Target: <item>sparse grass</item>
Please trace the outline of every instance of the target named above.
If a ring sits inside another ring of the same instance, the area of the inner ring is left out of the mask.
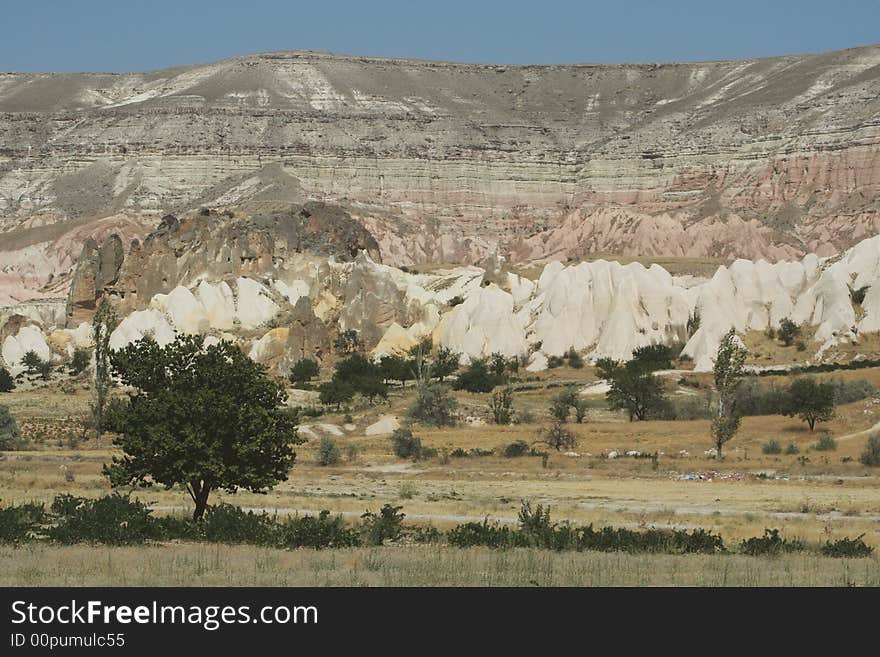
[[[6,566],[0,573],[1,586],[429,586],[880,586],[880,559],[871,557],[855,560],[793,554],[770,557],[751,557],[740,555],[668,555],[612,553],[561,553],[527,548],[499,551],[477,548],[464,549],[423,546],[359,548],[316,551],[304,549],[290,551],[229,545],[172,544],[134,548],[29,546],[27,550],[1,547],[0,558]]]

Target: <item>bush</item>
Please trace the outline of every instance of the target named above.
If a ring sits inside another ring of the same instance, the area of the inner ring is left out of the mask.
[[[851,381],[837,380],[830,381],[834,387],[834,400],[836,404],[845,404],[863,400],[873,396],[877,389],[869,382],[865,380],[853,380]]]
[[[519,440],[506,445],[503,449],[502,454],[505,457],[509,458],[522,457],[528,455],[530,452],[530,446],[524,441]]]
[[[503,382],[503,376],[491,371],[484,359],[479,359],[474,361],[459,374],[454,386],[455,390],[463,390],[474,393],[481,392],[490,392],[498,385]]]
[[[385,504],[378,515],[368,511],[361,515],[362,523],[362,531],[366,544],[373,546],[383,545],[386,540],[395,541],[400,538],[402,531],[402,522],[406,515],[401,512],[402,507]]]
[[[38,374],[43,361],[35,351],[31,350],[24,354],[21,360],[21,364],[25,366],[27,369],[28,374]]]
[[[42,526],[47,521],[43,503],[25,503],[0,509],[0,544],[18,545],[35,539]]]
[[[274,519],[264,512],[259,514],[252,511],[245,511],[240,507],[223,503],[218,505],[209,506],[201,523],[205,540],[218,543],[237,544],[269,545],[273,542],[276,523]]]
[[[91,358],[89,352],[84,349],[75,349],[70,366],[70,373],[75,376],[84,372],[89,366]]]
[[[399,428],[394,431],[391,437],[393,453],[400,458],[406,459],[411,458],[417,460],[422,457],[423,449],[420,439],[412,434],[411,430],[407,428]]]
[[[319,445],[317,455],[317,460],[320,466],[337,465],[341,459],[341,452],[335,441],[329,437],[323,437]]]
[[[794,442],[790,442],[786,448],[784,453],[787,455],[796,455],[800,453],[798,446]]]
[[[51,506],[51,512],[57,516],[56,524],[48,529],[47,535],[50,540],[63,544],[87,543],[113,545],[136,545],[157,537],[159,532],[146,504],[133,500],[129,496],[114,493],[95,499],[87,499],[64,494],[56,496]]]
[[[0,450],[12,450],[19,446],[20,437],[18,427],[16,420],[9,411],[8,407],[0,404]]]
[[[672,349],[668,346],[661,344],[654,344],[634,349],[631,359],[653,371],[667,369],[671,369],[674,356]]]
[[[842,558],[860,558],[870,556],[873,552],[873,548],[865,543],[863,540],[864,533],[854,539],[844,538],[834,541],[828,541],[820,550],[821,554],[831,557]]]
[[[584,361],[580,354],[572,347],[566,354],[569,366],[574,369],[582,369],[584,366]]]
[[[490,402],[490,406],[495,424],[502,425],[510,424],[513,418],[512,401],[513,403],[513,395],[511,387],[507,386],[502,390],[494,393]]]
[[[407,411],[407,416],[411,421],[415,421],[428,426],[455,426],[457,419],[458,401],[451,393],[448,387],[439,383],[425,383],[419,385],[416,398]]]
[[[803,551],[807,548],[802,541],[785,539],[781,538],[778,529],[765,529],[763,537],[754,537],[743,540],[740,544],[740,551],[746,554],[754,556],[767,555],[776,555],[793,552]]]
[[[781,445],[778,440],[772,439],[764,444],[761,449],[763,454],[770,455],[777,455],[782,453],[782,449]]]
[[[796,338],[800,336],[801,331],[800,327],[789,318],[784,318],[780,320],[779,328],[777,332],[777,337],[782,341],[785,346],[789,346],[794,342]]]
[[[329,511],[323,510],[316,516],[306,516],[289,518],[278,526],[277,533],[277,542],[279,546],[289,548],[312,548],[316,549],[327,548],[358,547],[361,543],[360,534],[355,530],[346,526],[341,515],[331,517]]]
[[[866,466],[872,467],[876,467],[880,466],[880,434],[874,434],[868,438],[865,448],[859,458],[859,462]]]
[[[560,367],[564,365],[564,361],[563,357],[555,356],[550,355],[547,360],[547,365],[548,369],[554,369]]]
[[[541,433],[541,441],[545,443],[550,447],[559,451],[563,448],[570,449],[577,445],[577,439],[573,433],[565,427],[563,423],[556,421],[547,431]]]
[[[318,364],[315,360],[307,358],[302,358],[293,365],[289,378],[292,383],[296,385],[302,385],[319,375],[319,368]]]
[[[837,448],[837,444],[835,440],[832,436],[827,435],[821,437],[814,446],[815,451],[835,451]]]
[[[0,393],[5,392],[11,392],[15,387],[15,383],[13,378],[10,373],[6,368],[0,367]]]

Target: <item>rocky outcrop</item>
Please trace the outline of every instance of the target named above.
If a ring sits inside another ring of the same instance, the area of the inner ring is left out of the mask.
[[[342,204],[374,234],[385,263],[474,262],[495,250],[521,258],[549,259],[602,251],[778,259],[837,252],[878,231],[880,177],[880,46],[820,54],[692,64],[497,66],[363,58],[304,52],[271,53],[141,74],[0,74],[0,224],[12,229],[52,213],[63,219],[106,213],[150,214],[179,213],[202,206],[259,208],[272,203],[291,204],[310,198]]]
[[[77,324],[92,317],[97,306],[97,302],[106,287],[116,284],[123,263],[124,251],[121,238],[115,232],[99,246],[92,238],[86,240],[71,283],[66,312],[69,324]]]

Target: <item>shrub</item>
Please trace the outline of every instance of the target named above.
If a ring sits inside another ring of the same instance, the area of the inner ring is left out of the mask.
[[[740,544],[740,551],[746,554],[754,556],[767,555],[776,555],[793,552],[803,551],[807,548],[802,541],[785,539],[781,538],[778,529],[765,529],[763,537],[754,537],[743,540]]]
[[[75,376],[84,372],[89,366],[91,358],[89,352],[84,349],[75,349],[70,365],[70,373]]]
[[[563,357],[556,356],[550,355],[547,360],[547,367],[550,369],[554,369],[560,367],[564,365],[564,361]]]
[[[826,435],[820,438],[814,446],[814,449],[818,451],[833,451],[837,449],[837,444],[835,439],[832,436]]]
[[[42,503],[26,503],[0,509],[0,544],[18,545],[35,539],[42,526],[46,521],[45,509]]]
[[[402,531],[402,522],[406,515],[401,512],[402,507],[385,504],[377,515],[369,511],[361,515],[362,525],[361,529],[367,545],[380,546],[387,540],[394,541],[400,538]]]
[[[865,543],[863,540],[864,533],[854,539],[844,538],[834,541],[828,541],[820,550],[821,554],[831,557],[842,558],[860,558],[870,556],[873,552],[873,548]]]
[[[363,349],[364,344],[359,335],[357,330],[351,329],[340,332],[333,342],[333,346],[336,351],[343,354],[352,354]]]
[[[865,380],[854,380],[850,381],[840,380],[834,380],[831,382],[834,387],[834,400],[836,404],[845,404],[863,400],[873,396],[877,389],[869,382]]]
[[[11,392],[15,387],[15,383],[13,378],[10,373],[6,368],[0,367],[0,393],[5,392]]]
[[[568,365],[572,368],[577,369],[582,369],[584,366],[584,361],[580,354],[572,347],[566,354],[566,357],[568,361]]]
[[[451,546],[463,548],[478,546],[482,546],[496,549],[514,547],[517,541],[517,534],[511,527],[498,525],[497,523],[489,524],[488,518],[481,523],[471,522],[460,524],[447,533],[447,541]]]
[[[872,467],[876,467],[880,466],[880,434],[874,434],[868,438],[865,448],[859,458],[859,462],[866,466]]]
[[[354,547],[361,545],[360,534],[355,530],[346,526],[341,515],[331,517],[329,510],[323,510],[316,516],[310,515],[299,517],[292,517],[277,526],[277,542],[279,546],[289,548],[331,548]]]
[[[20,442],[20,436],[16,419],[9,411],[8,406],[0,405],[0,450],[12,450],[19,446]]]
[[[341,459],[341,452],[335,441],[329,437],[323,437],[319,445],[317,455],[317,460],[320,466],[324,466],[335,465],[339,463]]]
[[[490,402],[490,406],[495,424],[506,425],[511,423],[513,416],[512,404],[513,400],[513,395],[511,387],[507,386],[502,390],[494,393]]]
[[[503,449],[502,454],[505,457],[510,458],[521,457],[529,454],[530,450],[528,443],[520,440],[506,445]]]
[[[418,387],[416,398],[407,411],[407,416],[411,421],[415,421],[428,426],[455,426],[457,419],[458,401],[451,393],[448,387],[439,383],[421,383]]]
[[[569,449],[577,446],[577,440],[574,434],[564,426],[565,425],[557,420],[546,432],[541,433],[541,441],[545,443],[550,447],[559,451],[563,448]]]
[[[418,460],[423,455],[423,448],[420,439],[412,434],[411,430],[405,427],[397,429],[393,432],[391,437],[393,453],[400,458],[406,459],[411,458]]]
[[[47,535],[50,540],[63,544],[86,543],[116,545],[130,545],[139,544],[158,536],[158,529],[146,504],[132,499],[128,496],[114,493],[95,499],[87,499],[64,494],[56,496],[51,506],[51,512],[57,516],[56,524],[48,529]]]
[[[35,351],[32,350],[25,353],[21,360],[21,364],[25,366],[27,369],[28,374],[38,374],[43,361]]]
[[[529,410],[525,409],[521,409],[516,412],[513,419],[513,424],[527,424],[534,423],[536,420],[534,413]]]
[[[762,445],[762,453],[768,455],[776,455],[781,454],[783,450],[779,441],[775,439],[772,439],[766,443]]]
[[[777,337],[782,341],[785,346],[790,346],[801,333],[801,328],[789,318],[784,318],[780,320],[779,328],[777,332]]]
[[[315,360],[307,358],[302,358],[293,365],[289,378],[292,383],[296,385],[302,385],[319,375],[319,368],[318,364]]]
[[[276,521],[265,512],[258,514],[252,511],[245,511],[237,506],[222,503],[207,508],[202,524],[202,530],[206,541],[220,543],[237,544],[270,545],[273,541]]]
[[[794,442],[790,442],[786,448],[784,453],[787,455],[796,455],[800,453],[798,446]]]
[[[674,357],[672,349],[668,346],[661,344],[654,344],[634,349],[631,359],[653,371],[672,368],[672,361]]]
[[[129,403],[128,398],[113,397],[108,399],[104,408],[102,422],[103,429],[108,432],[120,434],[124,433],[125,429],[125,418]]]
[[[491,392],[495,386],[503,382],[503,376],[491,371],[484,359],[479,359],[473,361],[470,365],[459,374],[453,388],[459,390],[463,390],[474,393],[479,392]]]

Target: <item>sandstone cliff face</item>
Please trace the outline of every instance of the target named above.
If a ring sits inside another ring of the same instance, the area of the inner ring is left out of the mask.
[[[335,56],[316,53],[273,53],[142,74],[106,75],[0,74],[0,223],[15,228],[38,213],[53,212],[63,218],[108,212],[161,213],[198,207],[298,202],[308,197],[341,203],[374,234],[386,263],[473,262],[496,250],[520,259],[544,259],[591,252],[780,258],[838,251],[877,231],[880,212],[880,46],[822,54],[727,62],[658,65],[484,66]]]

